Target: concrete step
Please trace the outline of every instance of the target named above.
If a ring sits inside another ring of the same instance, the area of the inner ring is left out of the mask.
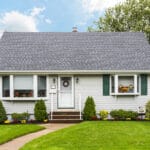
[[[78,111],[55,111],[54,110],[53,115],[64,115],[62,116],[67,115],[80,115],[80,112]],[[50,114],[51,114],[51,113],[50,112]]]
[[[78,115],[53,115],[53,119],[80,119],[80,116]]]
[[[49,121],[51,122],[49,123],[79,123],[83,121],[84,120],[72,119],[66,119],[68,120],[64,119],[54,119]]]

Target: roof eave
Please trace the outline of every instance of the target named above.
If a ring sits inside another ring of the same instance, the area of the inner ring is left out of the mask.
[[[149,74],[150,72],[150,70],[0,70],[0,74],[114,74],[118,73],[131,74],[135,73],[138,74]]]

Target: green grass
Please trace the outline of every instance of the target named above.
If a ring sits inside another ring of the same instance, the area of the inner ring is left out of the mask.
[[[21,125],[20,124],[18,125],[0,125],[0,144],[2,144],[15,138],[29,133],[36,132],[36,131],[44,129],[44,127],[36,125],[29,125],[25,124]]]
[[[64,129],[45,135],[26,144],[21,150],[31,150],[29,149],[36,150],[89,150],[145,150],[150,149],[150,122],[144,122],[124,121],[98,121],[94,122],[85,122],[68,128]]]

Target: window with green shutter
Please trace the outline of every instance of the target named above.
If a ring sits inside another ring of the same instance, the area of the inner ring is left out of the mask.
[[[147,75],[142,74],[141,77],[141,95],[147,95]]]
[[[109,96],[110,84],[110,76],[108,75],[103,75],[103,95],[105,96]]]

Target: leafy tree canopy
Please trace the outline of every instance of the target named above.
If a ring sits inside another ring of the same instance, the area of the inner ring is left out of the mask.
[[[94,22],[94,25],[96,26],[92,26],[88,27],[88,31],[93,32],[91,31],[108,32],[118,32],[133,31],[138,32],[136,31],[144,32],[150,44],[150,0],[127,0],[123,3],[121,3],[115,6],[116,7],[109,8],[105,11],[105,15],[104,16],[99,18],[99,20]]]

